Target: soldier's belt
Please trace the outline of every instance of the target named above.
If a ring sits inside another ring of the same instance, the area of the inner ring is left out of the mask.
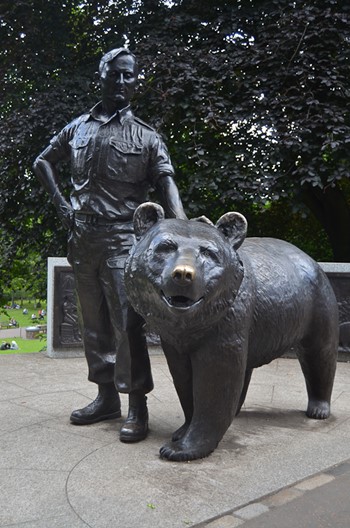
[[[110,225],[118,223],[118,221],[114,219],[115,220],[108,219],[102,216],[94,214],[88,214],[77,212],[76,213],[75,211],[74,218],[80,222],[81,222],[93,225]]]

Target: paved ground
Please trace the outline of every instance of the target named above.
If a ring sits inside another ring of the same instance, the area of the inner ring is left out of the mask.
[[[189,463],[177,463],[161,460],[158,455],[159,448],[182,422],[182,414],[163,355],[156,351],[151,355],[156,388],[149,398],[151,432],[146,441],[130,445],[119,443],[118,432],[122,419],[83,427],[69,425],[69,415],[73,409],[85,405],[95,397],[95,387],[86,380],[86,367],[84,358],[51,359],[42,354],[0,356],[0,527],[35,528],[181,528],[189,527],[232,528],[239,526],[246,528],[350,528],[350,363],[339,363],[333,395],[333,415],[328,421],[308,420],[303,412],[306,407],[306,395],[303,378],[296,359],[281,359],[254,372],[245,406],[214,453],[206,459]],[[123,397],[123,412],[125,417],[127,399]]]

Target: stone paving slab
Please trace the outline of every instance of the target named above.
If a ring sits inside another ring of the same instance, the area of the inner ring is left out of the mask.
[[[86,426],[74,426],[69,423],[69,412],[95,398],[95,386],[86,380],[86,366],[84,358],[51,359],[42,354],[0,356],[0,527],[25,528],[180,528],[191,527],[230,528],[246,526],[288,506],[288,499],[305,500],[305,496],[342,481],[346,472],[326,473],[328,469],[350,459],[350,363],[339,363],[335,382],[332,417],[325,421],[310,420],[305,416],[306,394],[303,377],[297,359],[280,359],[254,372],[245,405],[215,452],[206,459],[185,463],[168,462],[159,458],[159,448],[183,422],[183,415],[162,353],[153,353],[151,359],[156,389],[149,395],[150,433],[146,440],[137,444],[121,444],[118,434],[122,419]],[[316,489],[301,490],[298,484],[314,478],[304,485],[312,488],[312,482],[324,483]],[[127,397],[122,394],[122,409],[125,417],[127,407]],[[278,528],[290,527],[281,523]]]
[[[244,528],[299,528],[348,528],[350,524],[350,508],[349,497],[350,475],[349,463],[337,465],[335,473],[332,469],[328,472],[320,474],[281,491],[276,494],[236,510],[232,514],[223,516],[212,522],[202,524],[201,527],[212,528],[233,528],[238,525]],[[338,472],[338,468],[342,469],[345,465],[346,470]]]

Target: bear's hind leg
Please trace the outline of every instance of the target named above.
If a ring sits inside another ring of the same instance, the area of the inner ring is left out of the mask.
[[[308,406],[305,414],[310,418],[322,420],[328,418],[330,414],[330,405],[336,367],[337,357],[337,344],[333,342],[333,345],[327,346],[323,345],[319,346],[305,347],[298,353],[298,357],[305,379],[308,396]]]

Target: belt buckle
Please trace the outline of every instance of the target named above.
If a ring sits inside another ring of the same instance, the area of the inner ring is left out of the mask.
[[[99,220],[97,215],[91,214],[85,214],[83,220],[84,223],[91,225],[97,225]]]
[[[99,219],[97,215],[91,215],[90,218],[90,224],[95,226],[96,225],[98,224]]]

